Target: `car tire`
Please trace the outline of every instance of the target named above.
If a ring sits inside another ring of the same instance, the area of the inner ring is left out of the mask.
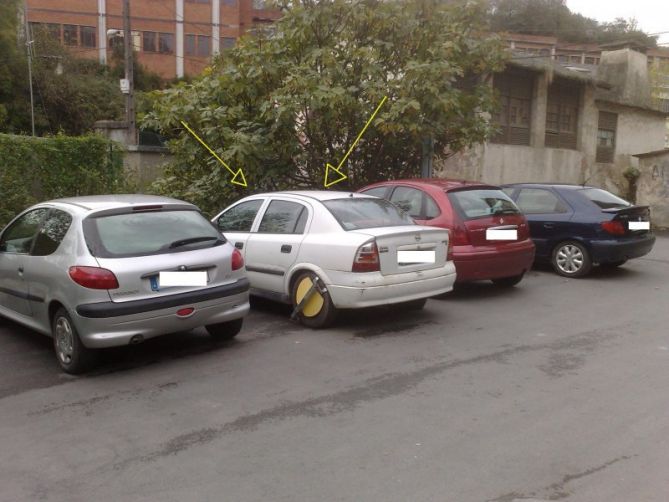
[[[551,263],[557,274],[566,277],[577,278],[582,277],[588,274],[592,267],[592,261],[586,248],[580,243],[576,241],[565,241],[558,244],[553,250],[551,258]]]
[[[66,309],[59,307],[52,320],[52,334],[55,353],[58,361],[63,371],[69,374],[79,374],[84,372],[93,367],[97,360],[98,351],[85,347],[81,340],[75,327]]]
[[[205,326],[205,328],[211,337],[217,341],[223,341],[230,340],[237,336],[241,330],[243,325],[243,317],[235,320],[209,325]]]
[[[492,282],[497,286],[501,288],[510,288],[515,286],[520,283],[524,276],[524,272],[520,274],[515,276],[506,277],[502,278],[492,279]]]
[[[305,308],[302,312],[297,313],[297,318],[301,324],[307,327],[315,329],[320,329],[328,327],[332,325],[337,317],[338,311],[334,305],[328,292],[323,293],[315,293],[321,299],[310,300]],[[297,307],[306,292],[317,275],[312,272],[302,272],[297,277],[293,283],[291,297],[293,308]]]
[[[628,260],[624,259],[626,260],[621,260],[613,262],[602,263],[601,262],[600,267],[606,269],[612,269],[617,268],[621,266],[627,262]]]
[[[422,298],[424,299],[419,299],[406,302],[405,302],[401,304],[404,309],[412,311],[417,311],[422,310],[425,306],[427,302],[427,298]]]

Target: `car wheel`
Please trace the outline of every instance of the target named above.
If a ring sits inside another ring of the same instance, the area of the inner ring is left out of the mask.
[[[71,374],[79,374],[91,368],[96,361],[98,352],[84,346],[68,313],[64,308],[59,308],[52,320],[52,333],[55,353],[59,363],[64,372]]]
[[[337,316],[337,310],[333,303],[327,290],[323,292],[316,290],[303,306],[302,310],[297,313],[297,317],[301,324],[308,327],[316,329],[324,328],[332,325]],[[311,272],[302,272],[296,279],[293,284],[291,295],[293,307],[297,307],[309,291],[317,277],[317,275]]]
[[[559,244],[554,248],[551,261],[554,269],[558,274],[567,277],[582,277],[589,273],[592,267],[592,262],[588,252],[583,245],[575,241],[567,241]]]
[[[492,279],[492,282],[497,286],[503,288],[509,288],[514,286],[521,282],[524,276],[524,272],[520,274],[515,276],[506,277],[502,278]]]
[[[621,260],[613,262],[602,263],[601,262],[600,267],[606,269],[613,269],[621,266],[627,262],[626,258],[625,260]]]
[[[205,328],[211,337],[218,341],[223,341],[232,339],[241,331],[243,324],[243,317],[235,320],[205,326]]]
[[[427,302],[427,298],[423,298],[423,299],[414,300],[402,303],[401,305],[407,310],[415,311],[422,310],[425,306]]]

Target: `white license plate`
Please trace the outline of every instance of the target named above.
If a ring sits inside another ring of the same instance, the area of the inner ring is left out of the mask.
[[[486,239],[491,241],[498,240],[517,240],[517,229],[486,229]]]
[[[628,225],[629,230],[649,230],[650,228],[650,222],[648,221],[630,221],[629,220]]]
[[[159,277],[159,281],[158,283],[160,288],[166,287],[193,286],[207,286],[207,271],[178,271],[176,272],[160,272]]]
[[[397,253],[397,258],[398,264],[407,264],[430,263],[435,263],[435,251],[405,251],[399,250]]]

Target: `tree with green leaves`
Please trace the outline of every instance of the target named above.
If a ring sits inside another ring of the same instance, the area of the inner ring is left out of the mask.
[[[112,63],[109,67],[101,64],[95,59],[77,57],[77,53],[64,47],[49,34],[48,30],[31,29],[29,34],[32,58],[35,122],[37,135],[59,134],[80,135],[91,131],[95,121],[103,119],[122,119],[124,115],[124,99],[119,87],[118,79],[123,73],[123,61],[116,53],[112,53]],[[16,0],[0,1],[0,132],[28,135],[31,131],[30,84],[28,72],[28,57],[26,40],[21,35],[23,31],[19,25],[20,2]],[[136,62],[135,68],[137,91],[146,91],[162,87],[165,83],[157,76]]]
[[[337,165],[384,96],[388,99],[342,168],[349,178],[332,188],[336,189],[354,188],[376,180],[418,175],[423,143],[426,138],[433,140],[436,152],[456,151],[485,139],[491,129],[483,113],[492,109],[495,98],[485,76],[503,65],[504,53],[499,39],[482,31],[485,11],[481,2],[454,2],[390,0],[324,0],[295,2],[286,7],[285,14],[270,30],[261,30],[242,39],[197,80],[156,94],[153,109],[143,123],[173,138],[170,145],[177,158],[157,187],[159,191],[191,200],[211,212],[252,189],[256,191],[300,187],[323,188],[326,163]],[[233,170],[243,168],[250,190],[230,185],[231,174],[182,128],[180,120],[190,124]]]
[[[560,41],[580,43],[602,43],[633,40],[651,46],[656,46],[656,39],[641,31],[634,19],[628,20],[618,18],[609,23],[600,23],[594,19],[572,12],[567,5],[566,0],[487,0],[490,29],[496,32],[504,31],[527,34],[556,36]]]

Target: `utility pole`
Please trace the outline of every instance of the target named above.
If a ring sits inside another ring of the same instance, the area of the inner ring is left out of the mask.
[[[424,138],[422,144],[421,176],[423,178],[433,178],[433,168],[434,142],[433,138],[430,136]]]
[[[138,141],[136,123],[136,114],[134,96],[134,77],[133,54],[133,44],[130,20],[130,0],[123,0],[123,21],[124,43],[125,78],[127,82],[126,105],[127,141],[128,145],[136,145]]]
[[[33,42],[29,24],[28,21],[28,11],[27,0],[24,0],[23,9],[23,16],[25,36],[25,40],[26,44],[28,65],[29,87],[31,110],[31,120],[32,136],[36,136],[35,127],[34,101],[32,70],[32,58]]]

